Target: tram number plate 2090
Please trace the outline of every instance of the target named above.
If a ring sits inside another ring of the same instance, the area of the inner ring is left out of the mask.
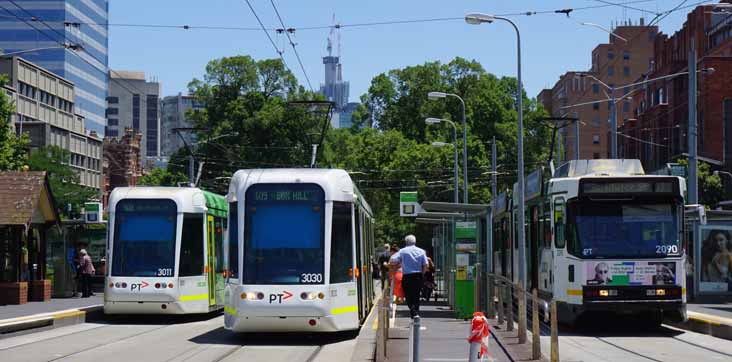
[[[301,284],[305,284],[322,283],[323,281],[323,275],[320,273],[302,273],[300,277],[300,282]]]

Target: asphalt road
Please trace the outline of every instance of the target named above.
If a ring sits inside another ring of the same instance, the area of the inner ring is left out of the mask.
[[[288,335],[250,334],[235,334],[223,329],[223,315],[190,318],[135,317],[115,318],[100,323],[87,323],[19,336],[0,340],[0,361],[81,361],[107,362],[180,361],[254,361],[277,362],[281,361],[304,362],[349,361],[356,344],[355,333],[331,335],[297,334]]]

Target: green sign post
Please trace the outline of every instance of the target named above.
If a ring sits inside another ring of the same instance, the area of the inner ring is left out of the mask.
[[[456,312],[459,318],[470,318],[474,310],[474,264],[476,260],[477,244],[476,242],[478,233],[476,221],[460,221],[455,223],[455,264],[456,268],[455,281],[455,304]]]

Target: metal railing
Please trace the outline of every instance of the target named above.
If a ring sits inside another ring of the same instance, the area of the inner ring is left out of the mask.
[[[517,315],[517,332],[518,342],[522,344],[527,342],[527,297],[530,301],[531,307],[532,359],[537,360],[542,358],[540,338],[543,330],[545,334],[550,334],[550,362],[559,362],[559,353],[557,309],[556,301],[543,299],[538,296],[538,292],[535,288],[530,293],[524,290],[520,283],[514,283],[509,279],[499,275],[490,273],[486,275],[488,288],[496,293],[497,320],[499,325],[506,323],[506,331],[514,331],[514,308]],[[496,317],[489,301],[487,317],[491,319]],[[541,311],[544,315],[544,324],[540,320]]]
[[[376,361],[379,362],[387,360],[387,344],[389,337],[389,330],[391,319],[393,293],[393,289],[390,277],[385,279],[385,284],[382,289],[382,297],[380,301],[377,305],[378,311],[378,323],[376,335]]]

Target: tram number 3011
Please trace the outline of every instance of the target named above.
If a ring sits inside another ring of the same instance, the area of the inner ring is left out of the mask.
[[[317,283],[322,283],[323,281],[323,275],[319,273],[304,273],[302,274],[301,275],[300,281],[302,284]]]

